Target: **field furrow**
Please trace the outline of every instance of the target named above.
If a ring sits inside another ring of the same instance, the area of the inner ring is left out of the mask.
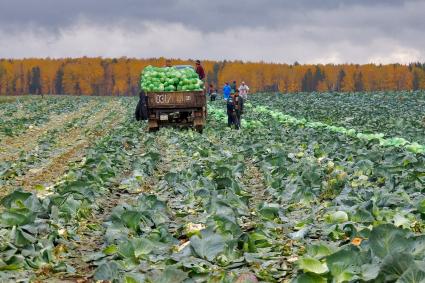
[[[97,103],[96,101],[92,101],[89,105],[84,106],[77,111],[64,114],[57,114],[55,113],[49,116],[47,123],[42,125],[29,128],[29,130],[22,134],[16,137],[7,137],[3,139],[0,143],[1,152],[0,153],[0,162],[15,160],[20,156],[18,155],[24,154],[32,149],[38,145],[37,140],[44,134],[50,131],[61,129],[64,125],[81,116],[87,111],[95,106]]]
[[[8,137],[17,137],[27,132],[32,129],[37,129],[48,123],[53,121],[49,120],[63,115],[77,111],[85,105],[94,101],[90,97],[86,97],[75,99],[74,101],[69,97],[49,97],[45,99],[37,98],[32,98],[28,100],[24,100],[24,103],[1,105],[0,108],[7,108],[5,112],[0,117],[0,141],[9,140]]]
[[[69,166],[82,160],[86,153],[87,148],[94,142],[106,134],[112,129],[121,123],[126,118],[120,114],[124,112],[123,107],[117,102],[111,101],[109,102],[93,104],[88,106],[90,110],[85,108],[75,114],[76,118],[63,125],[64,129],[51,129],[47,131],[39,139],[36,147],[25,154],[22,151],[18,160],[8,160],[10,174],[3,185],[1,195],[5,195],[14,188],[22,188],[30,191],[37,187],[40,195],[46,193],[45,188],[53,184],[68,170]],[[46,136],[51,133],[47,141]],[[80,120],[81,116],[84,120]]]
[[[242,278],[250,278],[255,282],[386,282],[385,278],[422,277],[425,198],[425,156],[418,146],[410,148],[408,143],[389,144],[390,137],[372,136],[372,128],[348,120],[338,124],[332,119],[325,119],[323,112],[309,115],[308,120],[289,112],[283,105],[286,97],[259,94],[246,103],[241,130],[227,128],[226,105],[220,101],[209,104],[208,123],[202,134],[186,129],[162,128],[156,133],[146,133],[146,123],[134,121],[133,111],[137,102],[136,98],[92,98],[87,100],[65,97],[53,107],[48,119],[39,126],[44,130],[29,143],[17,139],[30,136],[30,131],[18,132],[8,149],[0,165],[1,205],[0,216],[0,281],[71,282],[179,282],[241,282]],[[399,113],[382,106],[376,114],[383,132],[403,135],[399,126],[389,123],[386,129],[384,113]],[[406,137],[421,137],[410,122]],[[343,102],[359,99],[364,106],[368,97],[349,96]],[[392,266],[408,264],[406,271],[394,273]],[[374,103],[381,94],[374,94],[369,103]],[[72,102],[76,99],[74,106],[59,110]],[[405,114],[404,121],[410,121],[410,114]],[[355,127],[356,136],[347,130]],[[402,109],[412,102],[403,101]],[[7,111],[12,111],[12,106],[4,106]],[[308,101],[321,98],[307,97]],[[13,148],[22,144],[24,149]]]
[[[63,136],[59,140],[56,147],[60,149],[55,155],[49,157],[48,162],[35,169],[30,170],[21,178],[17,180],[16,186],[29,190],[33,189],[37,185],[41,185],[45,187],[50,186],[68,170],[70,164],[80,161],[86,154],[85,152],[92,143],[106,134],[112,129],[121,123],[126,118],[118,114],[119,112],[110,112],[113,108],[119,106],[112,104],[107,104],[105,109],[101,110],[93,116],[90,119],[84,128],[76,128],[68,132]],[[124,109],[118,109],[122,111]]]
[[[68,262],[75,267],[76,271],[71,274],[65,274],[59,277],[62,280],[71,280],[71,282],[78,280],[85,282],[85,280],[90,281],[96,266],[92,264],[105,247],[104,240],[106,230],[103,224],[107,221],[110,216],[113,209],[118,205],[133,204],[139,193],[139,187],[127,188],[128,182],[134,181],[134,164],[136,164],[139,156],[145,154],[145,146],[146,141],[150,137],[144,136],[134,145],[123,144],[124,148],[132,154],[128,161],[128,167],[119,174],[112,183],[108,185],[107,189],[103,195],[95,201],[93,210],[91,216],[79,224],[78,233],[79,237],[71,242],[72,249],[67,256]]]

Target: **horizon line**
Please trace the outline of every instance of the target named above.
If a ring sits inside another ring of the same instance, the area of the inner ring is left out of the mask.
[[[286,65],[290,66],[299,65],[307,66],[308,65],[371,65],[380,65],[384,66],[389,65],[395,65],[408,66],[414,64],[425,64],[425,62],[417,61],[412,61],[408,63],[401,63],[397,62],[389,63],[379,63],[375,62],[361,63],[348,62],[342,63],[335,63],[331,62],[325,63],[308,63],[302,62],[302,63],[297,60],[292,63],[282,62],[276,62],[261,60],[256,61],[251,60],[233,59],[206,59],[198,58],[194,59],[190,58],[182,59],[183,58],[162,57],[130,57],[124,56],[116,57],[94,56],[87,56],[65,57],[55,57],[47,56],[45,57],[0,57],[0,61],[8,61],[12,60],[16,61],[27,60],[65,60],[88,59],[117,60],[121,59],[132,60],[164,60],[168,59],[176,61],[194,61],[199,59],[202,62],[224,62],[233,63],[256,64],[267,64]]]

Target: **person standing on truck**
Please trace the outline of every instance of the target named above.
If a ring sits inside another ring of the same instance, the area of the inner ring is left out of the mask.
[[[230,97],[231,93],[231,89],[232,90],[228,82],[227,81],[223,89],[223,99],[227,101]]]
[[[247,100],[248,96],[247,96],[249,91],[249,87],[246,85],[244,81],[242,81],[242,82],[238,90],[239,90],[239,96],[243,98],[243,100]]]
[[[243,113],[244,100],[239,94],[239,90],[236,90],[236,91],[233,98],[233,102],[235,110],[235,123],[236,129],[240,129],[241,123],[241,116]]]
[[[195,70],[198,75],[200,80],[204,81],[205,79],[205,72],[201,64],[200,60],[196,60],[196,66]]]

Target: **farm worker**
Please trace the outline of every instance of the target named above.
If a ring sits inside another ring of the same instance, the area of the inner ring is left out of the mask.
[[[216,88],[212,94],[211,95],[211,99],[210,97],[211,101],[215,101],[217,97],[218,91]]]
[[[227,81],[223,89],[223,98],[224,100],[228,100],[229,99],[231,94],[231,90],[232,90],[228,82]]]
[[[208,95],[210,96],[210,100],[213,101],[216,99],[214,98],[213,100],[214,88],[212,84],[210,84],[208,88]]]
[[[208,95],[211,96],[214,90],[214,88],[212,84],[211,83],[208,87]]]
[[[165,63],[165,67],[172,67],[172,64],[170,59],[166,59]]]
[[[135,114],[136,120],[138,121],[142,120],[146,120],[148,119],[147,102],[147,98],[145,93],[144,90],[141,90],[139,94],[139,101],[136,107]]]
[[[236,120],[235,118],[235,123],[236,129],[239,129],[240,127],[241,120],[241,116],[243,113],[244,100],[239,94],[239,90],[236,90],[233,100],[235,110]]]
[[[196,60],[196,70],[195,68],[197,75],[198,73],[199,79],[204,81],[205,77],[205,73],[203,67],[202,68],[200,60]]]
[[[239,95],[245,100],[247,99],[248,91],[249,93],[249,88],[245,83],[243,80],[239,88]]]
[[[237,85],[236,81],[232,81],[234,82],[231,84],[231,93],[235,93],[237,89]]]
[[[228,123],[228,127],[231,127],[232,125],[236,125],[236,120],[235,107],[233,99],[233,95],[231,95],[227,100],[226,104],[227,106]]]

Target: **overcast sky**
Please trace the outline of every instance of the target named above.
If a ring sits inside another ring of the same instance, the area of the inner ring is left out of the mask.
[[[237,0],[0,0],[0,58],[42,57],[68,57],[91,56],[116,57],[124,56],[141,58],[158,57],[242,60],[292,63],[296,61],[303,63],[383,63],[425,61],[425,0]]]

